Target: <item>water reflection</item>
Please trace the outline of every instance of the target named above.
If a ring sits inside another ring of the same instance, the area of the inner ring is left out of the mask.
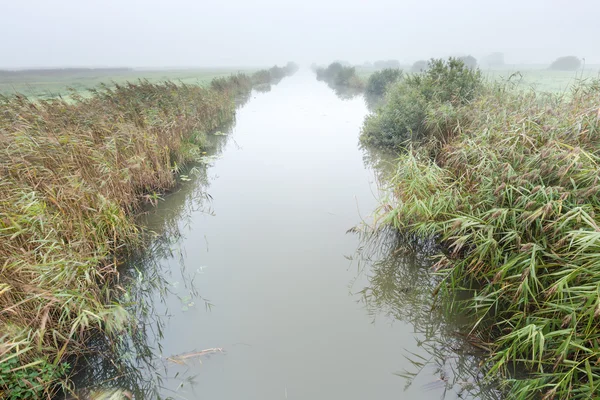
[[[432,294],[441,280],[430,272],[432,257],[441,251],[434,241],[402,236],[392,229],[375,232],[357,231],[361,238],[361,243],[354,257],[360,274],[367,274],[368,285],[355,292],[373,321],[382,315],[390,323],[401,321],[411,323],[419,351],[406,351],[405,357],[409,362],[410,368],[395,373],[406,380],[405,390],[418,380],[425,390],[432,389],[442,392],[442,398],[500,399],[500,395],[484,377],[479,365],[483,354],[475,347],[469,344],[464,336],[466,317],[457,315],[455,311],[451,314],[437,303]],[[425,381],[421,380],[421,375],[425,375]]]
[[[356,88],[351,87],[343,85],[337,85],[331,82],[326,82],[328,86],[336,95],[339,99],[344,100],[350,100],[362,95],[364,91],[362,89]]]

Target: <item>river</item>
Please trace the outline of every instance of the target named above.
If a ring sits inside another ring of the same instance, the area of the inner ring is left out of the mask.
[[[239,107],[235,125],[226,135],[213,138],[217,147],[206,168],[198,167],[186,173],[179,189],[163,198],[144,218],[144,224],[157,233],[144,253],[129,262],[122,273],[131,286],[130,309],[137,314],[139,329],[134,336],[124,339],[129,345],[118,368],[108,355],[89,356],[89,364],[75,380],[79,386],[117,386],[129,389],[139,398],[256,400],[285,399],[389,399],[492,398],[479,384],[477,357],[458,335],[455,320],[431,308],[431,290],[435,283],[429,274],[427,257],[421,252],[397,252],[390,238],[369,239],[346,231],[366,221],[378,205],[378,156],[358,147],[358,136],[367,108],[361,96],[343,100],[310,73],[302,71],[264,93],[254,92],[246,104]]]

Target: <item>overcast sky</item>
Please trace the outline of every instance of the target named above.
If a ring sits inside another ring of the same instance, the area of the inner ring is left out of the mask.
[[[303,63],[323,63],[338,59],[359,63],[381,59],[397,59],[407,63],[420,59],[466,54],[480,57],[494,51],[505,52],[507,63],[548,63],[560,55],[573,55],[586,58],[588,63],[600,63],[600,0],[510,0],[500,1],[472,0],[202,0],[0,0],[0,68],[55,66],[131,66],[136,67],[269,65],[293,60]]]

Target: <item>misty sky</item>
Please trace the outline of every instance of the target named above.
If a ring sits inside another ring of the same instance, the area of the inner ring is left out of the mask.
[[[167,67],[269,65],[293,60],[302,63],[324,63],[337,59],[358,63],[383,59],[397,59],[408,64],[419,59],[467,54],[480,57],[494,51],[505,52],[507,63],[548,63],[560,55],[573,55],[586,58],[588,64],[600,62],[600,0],[507,0],[503,1],[471,0],[306,0],[302,1],[270,0],[0,0],[0,68],[75,66],[108,66]]]

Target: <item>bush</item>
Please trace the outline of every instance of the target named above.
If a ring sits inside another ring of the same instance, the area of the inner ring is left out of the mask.
[[[577,57],[573,56],[566,56],[557,58],[550,66],[549,69],[553,70],[562,71],[575,71],[581,67],[581,61]]]
[[[343,66],[340,62],[334,62],[326,68],[317,68],[316,71],[317,79],[327,82],[332,87],[347,87],[360,90],[364,89],[364,83],[357,75],[354,67]]]
[[[448,121],[453,121],[457,119],[455,108],[471,101],[482,87],[482,79],[480,71],[467,68],[461,60],[451,58],[447,61],[439,60],[431,60],[429,64],[430,68],[426,72],[409,76],[389,88],[385,104],[365,120],[361,136],[363,143],[380,146],[405,147],[409,142],[422,141],[432,135],[447,138],[451,132],[448,131]]]
[[[375,113],[368,116],[365,121],[361,135],[361,141],[366,144],[370,145],[396,148],[406,146],[408,141],[420,139],[424,129],[424,123],[427,107],[427,101],[425,97],[417,87],[401,83],[393,87],[388,94],[386,98],[385,106],[381,108]]]
[[[368,96],[383,96],[387,90],[388,86],[398,81],[402,76],[402,71],[398,69],[383,69],[383,70],[374,72],[369,78],[366,85],[365,92]]]

